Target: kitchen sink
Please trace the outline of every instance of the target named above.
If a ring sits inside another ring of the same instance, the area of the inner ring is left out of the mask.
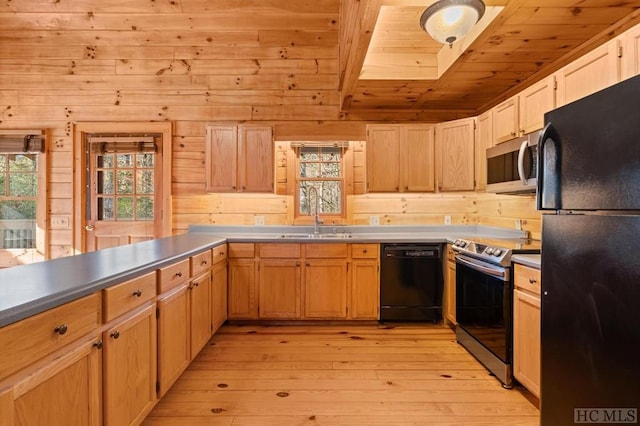
[[[280,238],[285,239],[324,239],[322,238],[339,239],[352,238],[352,233],[317,233],[319,234],[311,233],[292,233],[290,234],[284,234],[280,235]]]

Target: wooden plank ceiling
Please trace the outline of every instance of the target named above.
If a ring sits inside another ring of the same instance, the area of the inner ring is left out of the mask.
[[[505,6],[484,31],[461,52],[460,56],[437,80],[432,76],[420,79],[413,76],[405,78],[398,68],[394,71],[396,64],[417,67],[438,66],[436,57],[439,47],[419,26],[420,13],[434,0],[344,0],[341,12],[340,56],[342,109],[353,113],[359,110],[413,110],[421,120],[429,120],[431,116],[452,119],[477,114],[563,66],[596,46],[605,42],[638,22],[639,0],[485,0],[486,6]],[[380,77],[380,72],[370,73],[372,67],[387,67],[390,71],[387,76]],[[378,74],[373,78],[367,78],[371,74]]]

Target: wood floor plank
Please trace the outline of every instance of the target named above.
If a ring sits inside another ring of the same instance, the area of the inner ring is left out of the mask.
[[[144,424],[149,426],[204,425],[225,426],[258,425],[377,425],[535,425],[539,424],[539,412],[523,389],[504,390],[494,377],[456,342],[453,332],[448,327],[424,325],[315,325],[297,324],[289,326],[224,326],[199,355],[146,419]]]

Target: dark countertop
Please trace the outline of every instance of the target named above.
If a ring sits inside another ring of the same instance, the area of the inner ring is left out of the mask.
[[[188,257],[193,254],[226,242],[225,238],[218,238],[205,234],[190,233],[106,249],[94,252],[9,268],[0,270],[0,327],[1,327],[135,277]]]
[[[282,238],[283,234],[291,233],[296,235],[313,234],[313,227],[295,226],[192,226],[189,233],[67,257],[32,264],[0,269],[0,327],[4,326],[63,304],[183,259],[201,251],[228,242],[297,242],[312,243],[345,242],[350,243],[367,242],[371,243],[402,242],[446,243],[458,238],[478,236],[506,239],[522,238],[526,234],[521,231],[473,225],[421,226],[357,226],[321,227],[325,237],[315,238]],[[335,230],[352,234],[349,238],[336,238],[325,236]]]

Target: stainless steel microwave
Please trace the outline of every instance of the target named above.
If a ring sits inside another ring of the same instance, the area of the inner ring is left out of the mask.
[[[537,146],[540,132],[539,131],[508,141],[487,149],[487,192],[510,194],[522,194],[535,193],[537,182]]]

